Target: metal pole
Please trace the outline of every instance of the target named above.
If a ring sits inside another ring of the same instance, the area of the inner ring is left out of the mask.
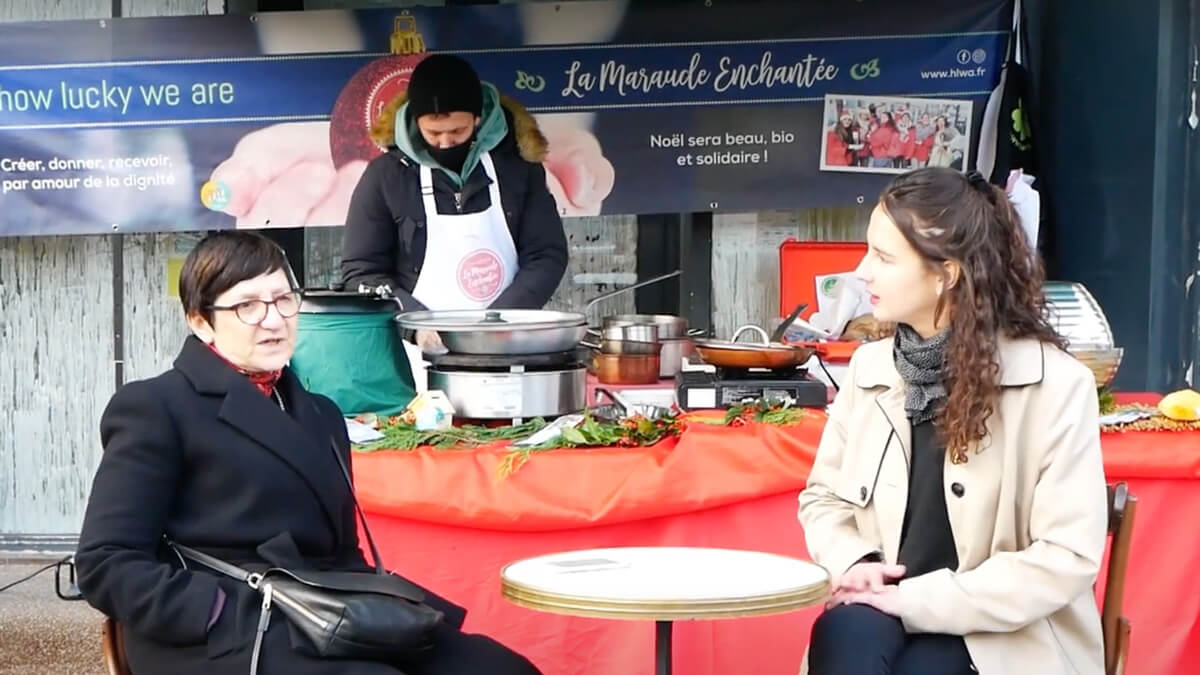
[[[656,675],[671,675],[672,671],[672,634],[673,622],[669,621],[656,621]]]
[[[114,233],[110,235],[112,276],[111,281],[113,328],[114,391],[124,385],[124,325],[125,321],[124,304],[125,283],[124,270],[124,235],[120,233],[118,224],[114,223],[112,226]],[[122,0],[111,0],[111,18],[120,18],[123,13]]]

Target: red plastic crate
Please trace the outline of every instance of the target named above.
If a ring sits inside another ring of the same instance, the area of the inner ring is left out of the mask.
[[[787,317],[799,303],[808,303],[808,307],[799,315],[807,320],[817,309],[815,276],[853,271],[867,252],[866,242],[845,242],[799,241],[788,239],[780,247],[780,317]]]

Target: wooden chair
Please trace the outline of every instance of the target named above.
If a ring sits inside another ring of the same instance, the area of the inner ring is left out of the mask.
[[[110,617],[106,617],[103,621],[101,638],[103,655],[107,675],[132,675],[128,663],[124,648],[122,630],[120,624]]]
[[[1108,486],[1108,531],[1111,536],[1111,542],[1101,618],[1104,644],[1106,675],[1124,675],[1130,641],[1131,625],[1127,618],[1121,615],[1127,568],[1137,503],[1136,497],[1128,491],[1127,483],[1119,482]]]

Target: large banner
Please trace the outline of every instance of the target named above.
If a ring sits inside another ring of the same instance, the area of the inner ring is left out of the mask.
[[[412,68],[428,52],[452,52],[469,60],[484,79],[534,113],[551,149],[545,161],[548,184],[564,216],[701,211],[737,211],[851,204],[875,199],[889,175],[928,163],[966,168],[987,96],[996,85],[1012,15],[1011,0],[910,0],[804,3],[757,0],[718,3],[605,1],[144,19],[0,24],[0,235],[124,232],[340,225],[352,191],[367,162],[383,152],[367,133],[382,109],[405,89]]]

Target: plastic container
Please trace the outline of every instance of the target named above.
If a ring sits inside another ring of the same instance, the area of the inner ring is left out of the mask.
[[[788,317],[798,304],[807,303],[808,307],[798,316],[806,321],[818,308],[817,291],[814,278],[821,275],[849,272],[857,268],[867,251],[867,244],[863,242],[832,242],[787,240],[780,247],[780,317]],[[846,364],[855,349],[862,344],[858,341],[814,341],[800,331],[795,331],[791,336],[785,333],[784,342],[815,347],[819,350],[824,360],[832,364]]]
[[[866,242],[842,242],[798,241],[789,239],[780,246],[780,317],[787,317],[800,303],[807,303],[808,307],[798,316],[806,320],[818,310],[815,276],[854,271],[868,250]]]

